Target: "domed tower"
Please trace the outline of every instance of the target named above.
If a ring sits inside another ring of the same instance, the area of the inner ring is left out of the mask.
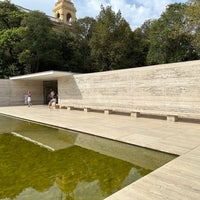
[[[58,0],[55,5],[54,9],[53,10],[55,19],[56,18],[60,21],[66,24],[70,24],[71,22],[75,22],[76,20],[76,7],[75,9],[73,2],[72,4],[71,0]]]

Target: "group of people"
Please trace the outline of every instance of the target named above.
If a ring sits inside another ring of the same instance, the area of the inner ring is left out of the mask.
[[[48,96],[48,101],[49,99],[48,103],[48,107],[50,108],[54,106],[55,106],[57,100],[56,99],[56,95],[54,91],[52,90],[51,90],[49,95]],[[32,94],[28,89],[27,95],[27,99],[26,99],[28,107],[32,106]]]

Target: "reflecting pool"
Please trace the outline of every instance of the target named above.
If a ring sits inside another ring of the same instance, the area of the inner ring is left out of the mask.
[[[12,118],[0,115],[0,184],[0,199],[3,200],[61,200],[101,200],[119,190],[169,161],[176,157],[175,156],[130,145],[92,136],[90,135],[42,125]]]

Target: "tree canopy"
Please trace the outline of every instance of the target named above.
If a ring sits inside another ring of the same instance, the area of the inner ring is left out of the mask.
[[[188,8],[187,6],[186,13],[188,18],[187,29],[192,36],[193,38],[192,43],[195,47],[197,51],[196,52],[199,56],[200,54],[200,19],[200,1],[198,0],[190,0],[188,3]]]
[[[132,31],[128,23],[122,16],[120,11],[114,12],[110,6],[105,7],[101,6],[101,10],[96,18],[86,17],[78,20],[70,25],[56,25],[43,13],[38,11],[24,12],[18,7],[8,0],[0,2],[0,78],[6,78],[10,76],[19,75],[49,70],[58,70],[84,73],[111,70],[129,68],[155,64],[185,61],[199,59],[200,53],[200,26],[199,22],[200,14],[200,0],[190,0],[186,3],[178,3],[170,4],[158,19],[150,20],[145,21],[143,25]]]
[[[184,61],[188,60],[192,60],[197,57],[194,53],[194,48],[192,45],[192,38],[190,34],[188,34],[185,28],[187,19],[185,14],[185,10],[188,5],[180,3],[176,3],[168,6],[165,12],[161,16],[161,17],[152,24],[150,31],[150,47],[147,58],[148,63],[151,64],[167,63]]]
[[[109,6],[105,8],[102,5],[101,10],[99,16],[97,17],[97,21],[95,25],[93,30],[91,39],[89,43],[91,50],[91,55],[95,61],[96,69],[99,71],[111,70],[120,68],[120,66],[123,66],[125,59],[124,59],[127,52],[127,47],[129,39],[131,32],[131,30],[128,23],[121,17],[121,14],[119,10],[117,14],[115,14]]]

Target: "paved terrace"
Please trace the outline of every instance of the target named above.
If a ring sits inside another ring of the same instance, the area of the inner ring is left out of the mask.
[[[46,107],[48,106],[34,106],[30,108],[23,106],[17,107],[0,107],[0,113],[6,114],[26,119],[44,123],[88,133],[129,143],[154,149],[179,155],[177,158],[121,190],[105,199],[108,200],[159,200],[163,199],[176,200],[200,200],[200,124],[196,123],[176,122],[174,123],[163,120],[144,118],[140,118],[134,119],[129,116],[115,115],[107,115],[100,113],[91,112],[87,113],[82,111],[59,109],[51,110]]]

